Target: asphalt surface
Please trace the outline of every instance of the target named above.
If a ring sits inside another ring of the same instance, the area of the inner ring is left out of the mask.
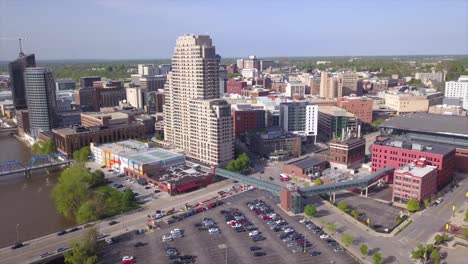
[[[245,193],[225,199],[225,204],[197,215],[189,217],[179,222],[169,225],[164,224],[159,230],[141,235],[130,234],[122,239],[117,243],[105,246],[102,250],[103,263],[116,263],[121,260],[123,256],[130,255],[135,257],[138,263],[152,263],[156,260],[160,263],[171,263],[165,253],[164,248],[168,246],[176,247],[182,255],[196,256],[196,263],[226,263],[226,255],[228,263],[244,264],[255,263],[269,263],[273,264],[292,263],[357,263],[351,256],[344,252],[336,252],[315,234],[306,229],[304,225],[298,222],[298,219],[287,215],[275,205],[278,200],[269,193],[261,191],[250,191]],[[246,206],[247,202],[255,199],[260,195],[261,199],[266,201],[279,214],[298,232],[306,233],[306,237],[313,245],[308,251],[320,251],[321,255],[312,257],[302,252],[292,253],[287,248],[285,243],[280,240],[279,233],[274,232]],[[246,232],[238,233],[225,223],[224,216],[219,212],[231,208],[239,209],[260,231],[266,240],[253,243]],[[214,219],[222,233],[215,235],[211,235],[206,231],[199,231],[195,224],[201,222],[203,217]],[[178,228],[184,231],[184,237],[171,242],[163,243],[161,239],[164,234],[168,234],[173,228]],[[261,257],[254,257],[249,248],[251,246],[259,246],[266,255]],[[144,242],[145,246],[134,248],[135,242]]]

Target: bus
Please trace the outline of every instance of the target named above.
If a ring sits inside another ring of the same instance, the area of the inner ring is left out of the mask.
[[[291,179],[285,174],[280,174],[279,178],[281,182],[282,181],[288,181]]]

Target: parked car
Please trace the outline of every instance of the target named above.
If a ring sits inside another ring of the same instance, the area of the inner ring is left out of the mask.
[[[114,220],[110,222],[109,221],[108,225],[113,225],[118,224],[118,222]]]
[[[140,242],[136,242],[134,245],[134,247],[139,247],[144,246],[144,243]]]
[[[132,256],[124,256],[122,259],[122,261],[128,261],[131,260],[129,261],[134,260],[134,257]]]
[[[79,230],[82,228],[78,227],[74,227],[72,228],[67,230],[68,233],[74,232]]]
[[[20,242],[16,243],[11,247],[11,249],[15,249],[20,248],[24,246],[24,244]]]
[[[252,251],[257,251],[263,249],[261,247],[255,246],[251,246],[249,249]]]
[[[61,236],[67,234],[67,231],[65,230],[61,230],[63,231],[60,231],[56,234],[59,236]]]
[[[322,239],[326,239],[329,238],[329,235],[325,234],[324,234],[320,235],[321,240]]]
[[[257,257],[265,256],[267,254],[264,252],[260,252],[256,251],[258,252],[254,252],[254,256]]]
[[[317,251],[314,251],[310,253],[310,256],[317,256],[321,255],[321,252]]]
[[[113,244],[114,243],[114,239],[112,238],[106,238],[105,241],[107,244]]]

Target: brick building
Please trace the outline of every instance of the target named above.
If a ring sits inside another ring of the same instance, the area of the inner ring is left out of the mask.
[[[242,94],[242,90],[246,87],[247,87],[247,82],[240,80],[233,79],[229,79],[227,82],[226,87],[226,93],[229,94]]]
[[[265,110],[237,110],[232,112],[233,117],[234,121],[234,132],[236,138],[241,136],[245,134],[249,130],[265,128],[266,126],[265,118],[266,116]]]
[[[429,165],[427,161],[423,158],[421,158],[414,163],[410,163],[394,171],[394,179],[392,201],[402,203],[406,203],[411,199],[415,199],[420,202],[426,199],[430,199],[432,195],[437,192],[437,167]]]
[[[18,110],[16,111],[17,125],[18,129],[18,133],[20,136],[24,136],[25,133],[29,133],[30,129],[29,117],[29,113],[28,110]]]
[[[337,106],[342,108],[355,115],[363,122],[368,124],[372,124],[373,103],[372,99],[364,97],[358,97],[348,96],[346,97],[342,97],[337,99]]]
[[[417,159],[426,158],[427,164],[438,167],[437,185],[439,189],[448,184],[452,179],[452,175],[454,171],[455,161],[455,148],[436,144],[422,144],[416,141],[404,141],[394,138],[378,138],[376,142],[372,145],[372,173],[389,166],[394,166],[396,170]],[[386,180],[389,182],[393,181],[392,176],[387,176]]]
[[[341,140],[333,140],[330,142],[329,155],[330,166],[342,169],[347,169],[351,168],[355,169],[359,167],[365,160],[365,147],[366,141],[362,138],[351,138],[353,139]]]
[[[326,169],[328,164],[327,161],[317,157],[307,157],[301,159],[290,162],[284,165],[283,172],[288,175],[293,176],[299,177],[303,179],[310,180],[320,176],[322,171]]]

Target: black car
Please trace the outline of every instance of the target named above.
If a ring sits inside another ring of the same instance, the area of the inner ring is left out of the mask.
[[[321,252],[317,251],[314,251],[310,253],[310,256],[317,256],[321,255]]]
[[[182,255],[184,256],[180,256],[180,260],[184,261],[185,260],[191,260],[191,261],[195,260],[195,256],[189,255]]]
[[[266,238],[261,235],[255,235],[257,236],[252,236],[252,240],[255,242],[262,241],[266,239]]]
[[[274,179],[273,177],[269,177],[269,178],[272,182]]]
[[[254,256],[257,257],[265,256],[267,254],[264,252],[254,252]]]
[[[138,242],[134,244],[134,247],[139,247],[144,246],[144,243],[140,242]]]
[[[82,228],[78,227],[74,227],[72,228],[67,230],[68,233],[74,232],[79,230]]]
[[[63,230],[59,232],[58,231],[57,235],[60,236],[67,234],[67,231]]]
[[[15,249],[20,248],[24,246],[24,244],[20,242],[16,243],[11,247],[11,249]]]
[[[251,246],[250,249],[251,251],[255,251],[260,250],[263,248],[256,246]]]
[[[118,222],[114,220],[110,222],[109,221],[108,225],[114,225],[118,223]]]

